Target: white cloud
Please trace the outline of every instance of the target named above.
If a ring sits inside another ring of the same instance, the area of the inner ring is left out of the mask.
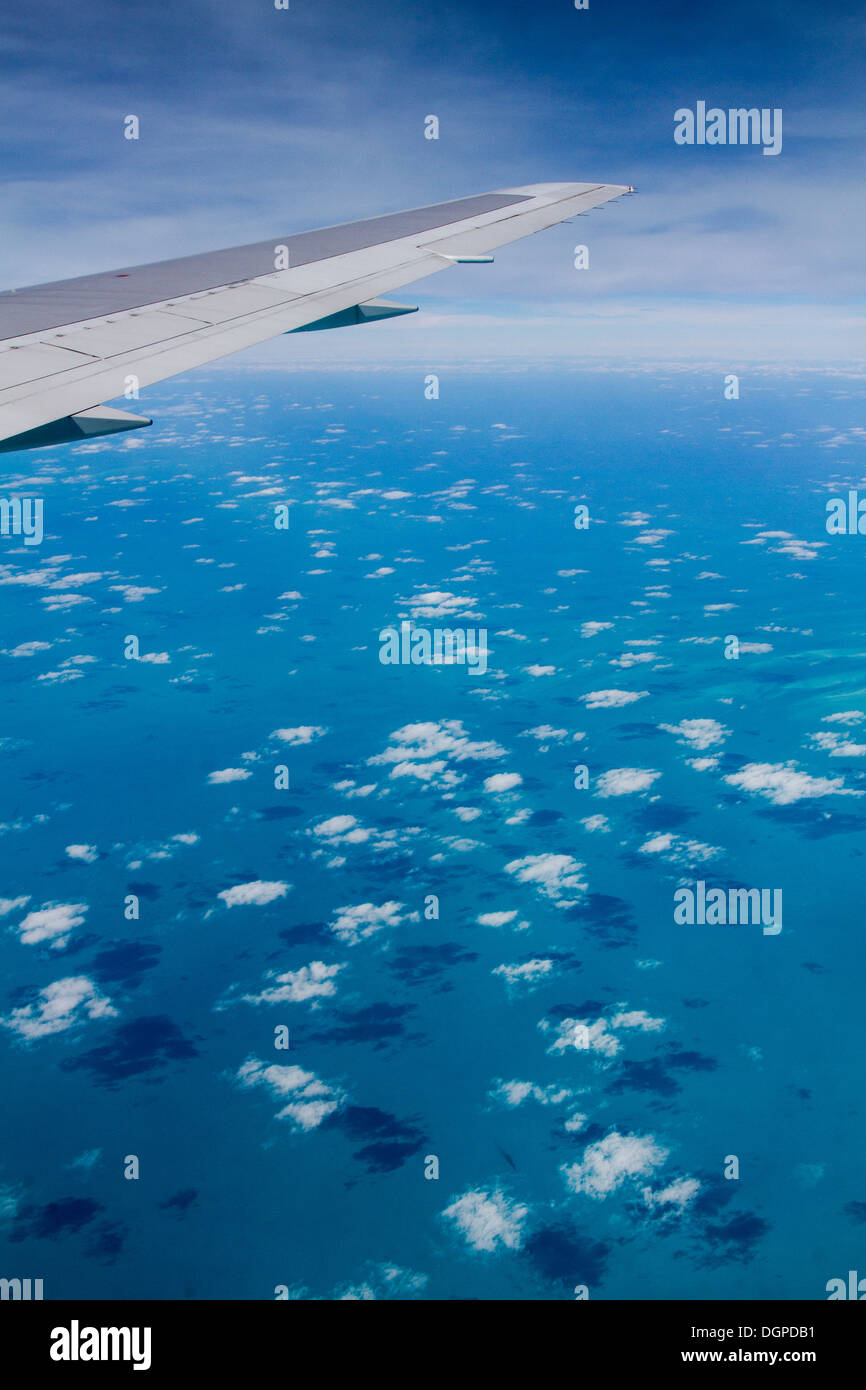
[[[499,1189],[490,1192],[474,1189],[464,1193],[443,1211],[442,1215],[453,1223],[472,1248],[479,1251],[493,1252],[498,1245],[517,1250],[521,1245],[523,1225],[529,1209],[511,1200]]]
[[[667,1206],[678,1212],[683,1211],[695,1197],[700,1189],[700,1182],[696,1179],[683,1178],[675,1181],[662,1189],[654,1191],[648,1187],[644,1188],[642,1194],[645,1204],[650,1208]]]
[[[398,926],[404,919],[402,902],[389,901],[380,905],[366,903],[338,908],[336,920],[331,923],[331,929],[338,938],[352,945],[375,934],[384,928]]]
[[[31,1040],[65,1031],[81,1021],[81,1013],[92,1019],[117,1016],[117,1011],[87,977],[66,977],[54,982],[40,991],[36,1002],[13,1010],[10,1015],[0,1020],[3,1025],[27,1040]]]
[[[568,1186],[575,1193],[583,1193],[595,1199],[603,1199],[616,1190],[628,1179],[648,1175],[667,1159],[668,1151],[659,1146],[651,1136],[642,1137],[635,1134],[622,1135],[615,1131],[586,1148],[582,1162],[561,1168]]]
[[[72,930],[84,923],[84,915],[88,910],[88,904],[58,904],[51,903],[43,905],[41,909],[28,913],[19,925],[18,930],[23,944],[39,944],[48,941],[53,949],[65,947]]]
[[[501,964],[493,969],[492,974],[502,976],[509,986],[523,985],[534,986],[553,973],[554,963],[551,959],[543,958],[535,958],[519,964]]]
[[[587,884],[580,874],[584,866],[569,855],[548,853],[533,855],[511,861],[505,865],[505,871],[517,878],[518,882],[531,884],[562,908],[574,907],[586,891]]]
[[[631,768],[615,768],[603,773],[598,780],[598,795],[604,797],[619,796],[647,790],[660,775],[659,771]]]
[[[509,1108],[517,1108],[530,1098],[542,1105],[560,1105],[571,1098],[572,1092],[567,1088],[553,1084],[542,1088],[534,1083],[515,1080],[509,1081],[496,1080],[489,1094],[492,1101],[503,1104]]]
[[[30,899],[30,895],[24,895],[14,898],[0,898],[0,918],[25,906]]]
[[[525,672],[531,676],[536,677],[548,676],[554,674],[556,670],[555,666],[551,665],[541,665],[535,664],[524,668]]]
[[[237,885],[219,892],[218,896],[223,900],[228,908],[240,905],[265,905],[286,895],[291,885],[280,881],[265,881],[259,880]]]
[[[30,657],[38,652],[48,650],[52,644],[47,642],[35,640],[28,642],[22,643],[4,653],[8,656],[14,658],[19,658]]]
[[[640,854],[657,854],[672,864],[682,867],[692,867],[717,857],[723,852],[720,848],[694,840],[688,839],[672,832],[656,834],[639,847]]]
[[[305,745],[324,736],[328,732],[327,728],[319,726],[299,726],[295,728],[286,728],[276,729],[272,731],[271,737],[278,739],[292,746]]]
[[[608,818],[600,813],[589,817],[583,818],[580,822],[589,833],[608,833],[610,830],[610,824]]]
[[[246,1089],[264,1085],[279,1101],[291,1097],[277,1113],[276,1119],[289,1119],[297,1130],[307,1131],[314,1129],[339,1108],[344,1097],[338,1088],[322,1081],[313,1073],[304,1071],[298,1066],[266,1065],[257,1058],[250,1058],[239,1068],[236,1079]]]
[[[95,863],[99,857],[98,849],[94,846],[83,844],[72,844],[65,847],[65,852],[70,858],[83,861],[87,863]]]
[[[490,793],[507,792],[521,785],[523,780],[521,775],[517,773],[498,773],[485,778],[483,786],[485,792]]]
[[[724,777],[727,783],[743,791],[760,794],[775,805],[788,805],[806,798],[822,797],[829,794],[859,796],[863,793],[846,789],[843,778],[816,778],[797,770],[793,761],[778,764],[760,763],[749,763],[738,772]]]
[[[649,691],[631,692],[615,689],[608,689],[589,692],[581,697],[588,709],[605,708],[618,708],[626,706],[649,695]]]
[[[676,724],[661,724],[659,728],[676,736],[679,742],[683,743],[698,751],[703,751],[722,742],[731,731],[715,719],[706,718],[698,719],[685,719]]]
[[[207,780],[209,784],[216,785],[246,780],[253,776],[249,770],[236,768],[228,768],[214,771],[209,774]]]
[[[518,915],[517,910],[507,910],[481,914],[476,919],[477,923],[482,926],[499,927],[510,924]]]
[[[309,965],[276,976],[274,985],[267,988],[257,995],[243,995],[246,1002],[257,1004],[265,1003],[269,1004],[286,1002],[297,1003],[332,996],[336,993],[335,977],[345,968],[345,964],[328,965],[321,961],[312,961]]]

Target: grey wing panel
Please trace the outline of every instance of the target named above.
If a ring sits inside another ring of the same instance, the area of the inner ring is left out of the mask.
[[[275,247],[286,246],[289,268],[295,268],[425,232],[531,200],[531,194],[491,193],[289,236],[279,236],[263,242],[0,293],[0,341],[129,310],[273,274],[275,268]]]

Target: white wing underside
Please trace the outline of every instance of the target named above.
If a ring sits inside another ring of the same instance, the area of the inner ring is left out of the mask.
[[[591,184],[541,184],[512,189],[248,247],[0,294],[0,443],[122,397],[131,374],[142,388],[352,307],[453,265],[458,258],[482,256],[498,247],[561,222],[632,190],[624,186]],[[279,246],[288,248],[289,269],[268,271]]]

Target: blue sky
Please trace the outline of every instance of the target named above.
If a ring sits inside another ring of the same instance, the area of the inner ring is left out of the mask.
[[[723,8],[594,0],[580,13],[569,0],[421,5],[294,0],[286,13],[261,0],[154,9],[88,0],[74,7],[54,1],[5,17],[0,32],[3,195],[0,220],[4,288],[228,245],[514,184],[555,179],[634,183],[640,195],[498,253],[495,267],[449,271],[399,296],[420,302],[425,315],[368,330],[278,343],[244,355],[247,362],[349,361],[557,356],[775,362],[789,359],[840,361],[861,356],[864,337],[862,239],[864,14],[857,3],[733,3]],[[674,110],[696,103],[783,109],[783,152],[769,159],[756,147],[678,147],[673,140]],[[590,246],[590,271],[574,271],[571,251],[578,240]],[[123,140],[123,117],[140,116],[141,140]],[[424,116],[440,119],[440,140],[423,139]]]

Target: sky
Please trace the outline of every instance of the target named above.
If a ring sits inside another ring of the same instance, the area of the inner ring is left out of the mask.
[[[319,335],[249,350],[241,364],[551,357],[745,362],[847,362],[864,357],[862,232],[864,12],[859,4],[735,0],[723,8],[597,0],[578,12],[571,0],[410,5],[396,1],[296,0],[283,12],[267,0],[192,1],[158,11],[108,0],[52,1],[6,14],[0,24],[1,286],[8,288],[242,243],[523,183],[594,180],[635,185],[639,195],[500,251],[493,266],[455,268],[400,294],[424,313],[363,332]],[[782,152],[768,158],[759,146],[676,145],[674,111],[697,104],[782,109]],[[574,270],[573,249],[589,246],[590,269]],[[124,117],[140,119],[140,139],[124,140]],[[425,116],[439,117],[439,140],[424,139]]]

